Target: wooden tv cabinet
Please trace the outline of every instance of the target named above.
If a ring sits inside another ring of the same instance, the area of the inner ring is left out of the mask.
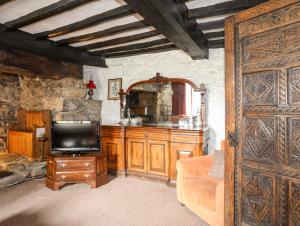
[[[70,183],[85,183],[89,184],[92,188],[96,188],[106,183],[107,181],[107,163],[106,156],[99,152],[92,152],[90,153],[82,154],[74,156],[67,154],[52,154],[48,155],[47,160],[47,173],[46,186],[51,189],[55,190],[59,190],[63,185]]]

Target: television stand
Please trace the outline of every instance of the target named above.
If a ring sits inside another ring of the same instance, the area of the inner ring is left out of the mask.
[[[47,173],[46,186],[53,190],[58,190],[66,184],[71,183],[85,183],[89,184],[92,188],[96,188],[106,183],[107,183],[107,165],[106,156],[101,152],[90,152],[83,155],[67,155],[59,153],[57,154],[50,154],[47,158]]]

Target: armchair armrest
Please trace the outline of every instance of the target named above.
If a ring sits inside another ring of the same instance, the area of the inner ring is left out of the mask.
[[[200,176],[207,175],[210,169],[212,162],[212,157],[211,155],[208,155],[204,156],[200,156],[189,158],[179,160],[178,159],[176,163],[177,175],[177,179],[183,179],[183,180],[187,178],[195,178]]]

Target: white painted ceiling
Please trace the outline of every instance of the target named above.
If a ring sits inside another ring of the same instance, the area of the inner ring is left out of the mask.
[[[106,37],[94,39],[88,41],[80,42],[74,44],[70,44],[75,47],[86,45],[87,45],[95,43],[109,40],[117,38],[125,37],[127,36],[139,34],[147,32],[154,30],[156,30],[152,27],[145,27],[147,28],[143,28],[136,30],[132,31],[128,31],[120,33]]]
[[[39,9],[59,1],[60,0],[17,0],[8,3],[0,7],[0,23],[5,23],[12,20],[16,19],[27,14],[31,12]]]
[[[134,14],[120,19],[116,19],[109,22],[99,24],[88,28],[82,29],[78,31],[52,38],[53,39],[50,39],[55,41],[64,39],[78,36],[87,34],[104,30],[117,26],[123,25],[139,21],[143,19],[139,14]]]
[[[145,38],[140,40],[128,42],[120,44],[108,46],[100,48],[98,48],[90,50],[91,52],[101,50],[117,47],[124,46],[131,44],[135,44],[148,42],[157,40],[165,38],[163,35],[156,35],[158,36],[148,37],[150,38]]]
[[[72,10],[68,11],[38,22],[22,28],[20,29],[31,33],[36,33],[54,29],[76,22],[83,20],[87,18],[121,6],[118,2],[111,0],[98,0],[82,6],[76,8]]]
[[[211,5],[213,5],[224,2],[230,1],[232,0],[193,0],[186,2],[187,7],[190,9],[204,7]]]

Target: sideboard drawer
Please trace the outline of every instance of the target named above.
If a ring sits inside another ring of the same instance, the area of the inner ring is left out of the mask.
[[[56,166],[56,170],[57,172],[74,171],[94,171],[95,169],[95,164],[93,160],[77,160],[73,161],[57,161]]]
[[[103,126],[100,133],[101,137],[118,137],[116,138],[124,137],[124,128],[120,126],[116,127],[111,127]]]
[[[154,133],[150,132],[146,134],[146,136],[148,139],[155,140],[168,140],[169,138],[169,134],[167,133]]]
[[[126,137],[129,138],[142,138],[142,139],[147,137],[147,133],[144,131],[132,130],[130,130],[126,132]]]
[[[56,176],[56,181],[59,182],[74,182],[87,181],[95,179],[95,174],[93,173],[83,173],[73,172],[71,173],[57,173]]]
[[[176,142],[191,143],[200,143],[200,137],[198,136],[183,135],[179,134],[172,134],[171,137],[171,142]]]

